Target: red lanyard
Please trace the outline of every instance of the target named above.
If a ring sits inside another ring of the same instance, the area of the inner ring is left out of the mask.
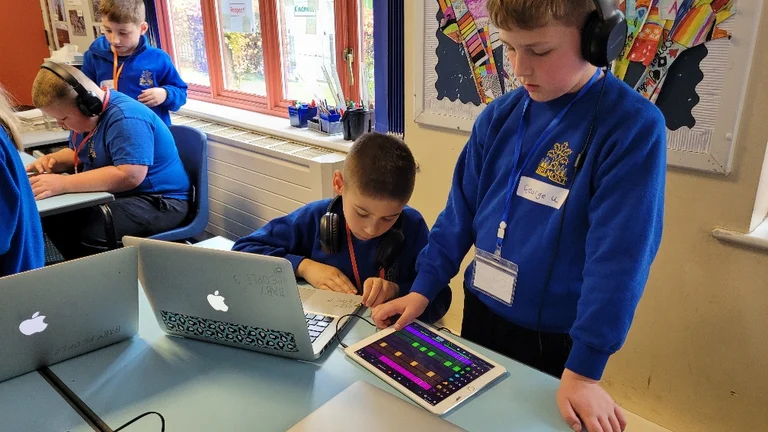
[[[79,146],[75,146],[75,138],[77,134],[73,134],[71,140],[72,145],[75,151],[74,154],[74,170],[76,175],[78,173],[79,159],[79,153],[82,149],[84,145],[94,134],[98,128],[98,123],[95,128],[89,132],[81,142]],[[110,97],[110,93],[108,89],[102,88],[105,92],[105,97],[103,102],[102,113],[106,110]]]
[[[118,56],[113,47],[112,49],[113,55],[113,88],[118,91],[118,83],[119,77],[125,64],[125,62],[118,68]]]
[[[355,277],[356,285],[359,294],[363,292],[362,287],[356,260],[352,238],[351,232],[347,223],[346,225],[346,234],[353,272]],[[379,271],[379,278],[384,279],[385,275],[385,271],[383,267]]]

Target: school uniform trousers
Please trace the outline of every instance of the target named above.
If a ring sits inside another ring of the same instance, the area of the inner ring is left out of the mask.
[[[189,207],[189,201],[164,197],[156,194],[138,194],[134,195],[116,197],[115,201],[106,204],[111,212],[116,240],[120,242],[123,236],[147,237],[179,227],[187,218]],[[65,259],[70,260],[98,253],[107,249],[106,220],[102,210],[97,206],[50,216],[42,219],[43,229],[51,241]]]

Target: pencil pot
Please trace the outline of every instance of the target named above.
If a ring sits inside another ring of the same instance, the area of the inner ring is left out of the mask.
[[[340,122],[341,116],[335,113],[327,114],[321,112],[319,119],[320,128],[322,132],[328,134],[328,135],[341,134],[343,129],[341,121]]]
[[[345,112],[342,119],[343,127],[343,137],[345,140],[352,141],[356,140],[359,136],[373,130],[374,120],[374,110],[356,109],[352,109]]]
[[[290,124],[291,126],[299,128],[306,128],[308,125],[308,120],[317,116],[317,107],[311,107],[304,105],[298,106],[300,107],[289,106],[288,109]]]

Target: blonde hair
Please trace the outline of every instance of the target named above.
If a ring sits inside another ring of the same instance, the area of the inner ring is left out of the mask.
[[[486,4],[490,19],[497,28],[508,31],[513,29],[532,30],[543,27],[553,21],[581,30],[591,12],[596,10],[593,0],[488,0]]]
[[[146,16],[145,6],[143,0],[101,0],[99,8],[99,12],[101,16],[106,18],[110,22],[121,24],[127,24],[131,23],[139,25],[145,22]]]
[[[77,93],[71,85],[63,79],[48,69],[41,68],[36,77],[33,83],[32,90],[32,96],[33,104],[38,108],[45,108],[58,103],[62,103],[74,105]],[[94,83],[79,70],[69,65],[61,64],[57,64],[68,72],[88,91],[93,91],[98,88]]]
[[[0,125],[6,132],[15,145],[18,150],[22,150],[21,143],[21,135],[19,125],[19,121],[10,103],[10,96],[0,84]]]

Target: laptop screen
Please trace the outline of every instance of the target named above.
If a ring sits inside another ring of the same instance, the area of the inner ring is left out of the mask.
[[[356,351],[357,356],[382,371],[428,403],[434,406],[468,385],[495,367],[494,366],[450,342],[418,323],[412,323],[401,330],[390,334]]]

